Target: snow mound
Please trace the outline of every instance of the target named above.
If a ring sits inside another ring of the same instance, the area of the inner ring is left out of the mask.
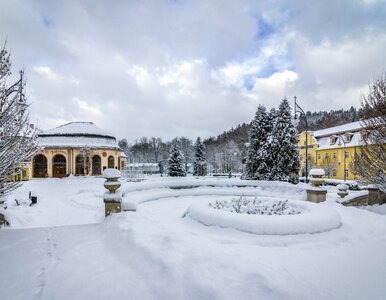
[[[325,174],[325,173],[324,169],[311,169],[309,173],[310,176],[324,176]]]
[[[307,234],[324,232],[339,228],[342,223],[340,215],[337,211],[332,208],[322,204],[316,204],[303,201],[289,200],[287,205],[297,211],[302,211],[298,214],[286,215],[262,215],[240,214],[223,210],[215,209],[209,206],[209,203],[194,203],[188,210],[187,214],[193,219],[207,226],[217,226],[231,228],[250,233],[261,235],[282,235]],[[268,202],[273,200],[261,199]]]
[[[107,169],[103,171],[103,177],[106,178],[120,178],[121,176],[121,172],[119,170],[112,168],[107,168]]]

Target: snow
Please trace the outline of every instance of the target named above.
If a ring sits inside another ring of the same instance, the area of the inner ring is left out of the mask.
[[[345,184],[338,184],[337,187],[339,190],[348,190],[349,188],[349,186]]]
[[[205,225],[234,228],[243,231],[256,234],[275,235],[308,234],[329,231],[341,227],[341,216],[333,209],[326,206],[303,201],[289,201],[287,205],[302,210],[302,213],[294,215],[253,215],[239,214],[231,212],[219,210],[215,210],[206,203],[195,203],[189,208],[188,213],[190,217]],[[263,199],[267,201],[271,200]]]
[[[107,179],[120,178],[121,176],[121,172],[119,170],[112,168],[107,168],[107,169],[103,171],[103,177]]]
[[[325,174],[325,173],[324,169],[311,169],[309,173],[310,176],[324,176]]]
[[[344,133],[350,131],[357,131],[362,129],[362,123],[361,121],[357,121],[357,122],[348,123],[343,125],[332,127],[326,129],[315,131],[314,132],[314,137],[319,138],[317,137],[328,136],[335,134],[339,134]]]
[[[66,124],[65,124],[55,128],[45,131],[41,134],[39,134],[43,136],[48,135],[95,135],[113,138],[115,139],[113,136],[95,125],[94,123],[90,122],[71,122]]]
[[[103,178],[85,177],[70,177],[62,179],[38,179],[27,182],[10,196],[7,211],[13,218],[12,229],[0,229],[0,287],[2,299],[212,299],[384,299],[386,294],[384,279],[386,275],[386,220],[385,216],[362,209],[342,206],[336,203],[336,187],[327,187],[327,201],[314,207],[333,209],[341,216],[342,226],[334,230],[312,234],[282,235],[257,235],[230,228],[203,225],[185,214],[192,204],[204,205],[217,199],[233,198],[236,194],[260,192],[262,196],[277,198],[284,194],[284,198],[305,205],[310,204],[297,197],[304,197],[305,185],[292,185],[275,182],[254,182],[249,186],[236,179],[151,178],[141,183],[122,183],[121,189],[126,191],[124,202],[140,203],[136,212],[125,212],[111,216],[102,222],[104,214],[103,197]],[[27,199],[29,190],[33,190],[38,196],[38,204],[31,207],[12,204],[14,198]],[[200,187],[189,189],[171,189],[167,186],[182,187],[198,181],[203,183]],[[197,191],[197,195],[167,196],[167,192],[180,194]],[[151,198],[155,201],[140,202]],[[208,184],[217,182],[216,187]]]
[[[97,148],[95,147],[102,148],[114,148],[119,149],[118,144],[114,138],[102,137],[80,136],[39,136],[37,139],[37,144],[41,147],[90,147]]]

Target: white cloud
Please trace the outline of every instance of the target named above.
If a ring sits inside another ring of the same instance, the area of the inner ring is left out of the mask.
[[[226,6],[221,0],[207,1],[117,1],[113,3],[68,1],[55,2],[14,0],[0,2],[0,38],[8,37],[8,44],[12,49],[12,61],[16,69],[25,66],[28,80],[27,89],[31,103],[31,115],[44,129],[56,126],[58,122],[78,120],[93,121],[120,137],[126,137],[131,140],[144,135],[171,138],[176,135],[203,136],[215,135],[242,122],[250,122],[258,103],[275,107],[284,96],[291,98],[296,94],[304,107],[310,110],[347,108],[352,105],[359,106],[359,95],[367,90],[367,83],[386,68],[386,14],[385,7],[379,0],[369,4],[360,0],[340,1],[333,5],[328,1],[300,2],[279,0],[273,5],[271,1],[228,1]]]

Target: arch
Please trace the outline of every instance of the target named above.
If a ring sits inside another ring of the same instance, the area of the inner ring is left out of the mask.
[[[54,156],[52,160],[53,172],[53,177],[61,178],[66,176],[66,159],[63,155],[59,154],[58,154]]]
[[[42,154],[37,154],[33,159],[33,177],[39,178],[43,178],[47,176],[47,158]]]
[[[85,167],[85,161],[83,156],[81,155],[77,155],[75,161],[75,175],[84,175]]]
[[[108,168],[114,168],[115,163],[114,158],[114,157],[110,155],[108,158]]]
[[[92,158],[92,175],[101,175],[101,157],[98,155],[94,155]]]

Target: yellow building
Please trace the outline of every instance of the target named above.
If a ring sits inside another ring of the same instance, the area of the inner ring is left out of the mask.
[[[328,178],[341,179],[353,180],[360,179],[358,174],[353,173],[353,162],[355,155],[360,153],[361,147],[364,147],[364,140],[368,132],[362,128],[360,121],[316,131],[309,134],[313,137],[312,141],[316,141],[316,144],[309,145],[309,148],[315,157],[311,157],[313,167],[324,169]],[[305,133],[302,133],[299,145],[301,154],[305,151],[301,149],[301,144],[304,139]],[[304,163],[305,157],[302,161],[302,165],[306,164]]]
[[[32,156],[32,176],[36,178],[41,177],[62,177],[70,175],[101,175],[104,169],[111,168],[122,169],[127,163],[127,158],[117,144],[116,138],[99,128],[94,124],[90,122],[72,122],[44,132],[39,134],[37,139],[39,150]]]
[[[305,165],[306,167],[306,158],[308,155],[308,172],[310,171],[309,170],[316,167],[316,150],[318,146],[317,140],[315,139],[313,131],[308,131],[307,137],[307,141],[306,138],[306,132],[302,132],[299,137],[298,148],[299,146],[300,161],[300,165],[299,176],[305,176],[306,170]],[[307,152],[307,156],[306,157],[306,152]],[[307,151],[306,150],[307,147]]]

